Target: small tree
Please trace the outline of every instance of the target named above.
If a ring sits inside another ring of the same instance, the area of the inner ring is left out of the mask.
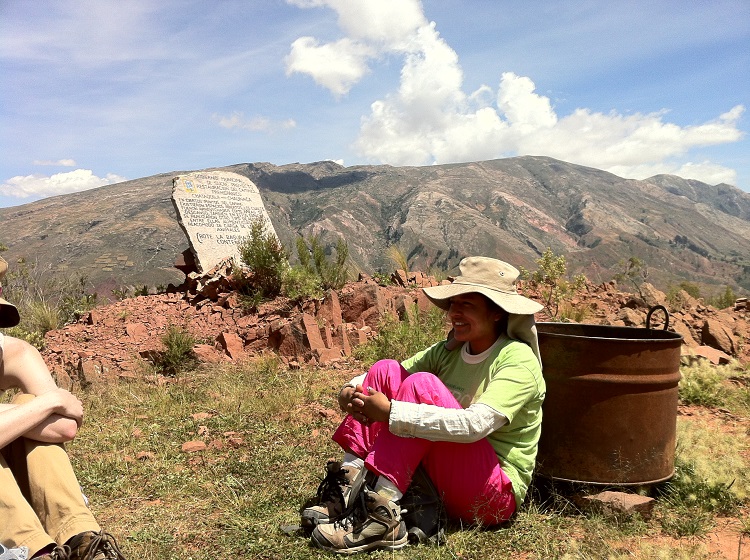
[[[286,251],[274,233],[266,228],[265,221],[259,218],[250,223],[250,235],[243,239],[238,245],[241,261],[248,267],[250,274],[247,278],[237,266],[233,271],[234,276],[238,279],[238,289],[246,295],[261,299],[270,299],[276,297],[281,291],[283,275],[288,268],[288,259]]]
[[[553,318],[558,318],[561,311],[561,303],[572,294],[583,289],[586,283],[586,277],[581,274],[575,276],[571,282],[565,278],[567,267],[566,258],[562,255],[555,255],[551,248],[547,248],[540,258],[535,261],[539,268],[533,273],[521,268],[521,277],[525,279],[533,286],[537,287],[545,301],[544,305],[549,315]]]
[[[296,239],[296,247],[299,264],[291,268],[286,274],[284,280],[284,291],[289,298],[296,299],[302,299],[308,297],[320,297],[325,290],[340,289],[346,282],[349,276],[348,261],[348,245],[343,239],[339,239],[335,247],[335,260],[326,254],[326,248],[321,241],[319,236],[315,235],[307,239],[301,236]]]
[[[619,271],[614,275],[614,279],[618,282],[628,281],[635,287],[639,295],[643,297],[641,286],[646,280],[649,274],[648,265],[638,257],[632,256],[626,261],[620,261],[619,266]]]

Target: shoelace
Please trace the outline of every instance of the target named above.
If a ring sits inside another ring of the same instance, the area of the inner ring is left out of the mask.
[[[335,471],[330,471],[320,483],[316,493],[321,503],[329,501],[341,500],[342,505],[345,505],[345,500],[342,488],[349,484],[349,482],[345,475],[349,471],[343,467]]]
[[[104,552],[106,560],[126,560],[119,548],[115,538],[110,534],[103,531],[94,534],[89,544],[80,560],[94,560],[97,553]]]
[[[355,527],[367,520],[369,514],[368,510],[367,503],[374,500],[364,488],[359,493],[346,508],[339,518],[333,522],[334,526],[347,530],[351,527]]]
[[[49,555],[50,560],[70,560],[71,548],[67,545],[63,545],[59,546],[56,546]]]

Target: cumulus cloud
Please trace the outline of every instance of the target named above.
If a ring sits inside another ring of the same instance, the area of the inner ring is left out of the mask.
[[[95,175],[91,170],[83,169],[79,169],[69,172],[55,174],[51,176],[36,175],[18,176],[13,177],[0,184],[0,195],[22,199],[31,198],[36,199],[74,192],[82,191],[127,180],[126,178],[111,173],[102,178]]]
[[[290,129],[296,127],[296,122],[292,119],[288,119],[280,121],[274,121],[266,117],[259,116],[251,118],[245,118],[244,113],[240,112],[235,112],[230,116],[213,115],[213,117],[220,127],[231,129],[241,129],[262,132],[274,132],[280,130]]]
[[[417,0],[395,0],[372,2],[365,0],[287,0],[301,8],[326,7],[335,11],[345,37],[325,44],[310,36],[296,39],[286,60],[287,74],[303,72],[338,97],[347,94],[370,69],[370,63],[379,57],[398,56],[403,61],[399,89],[371,103],[369,114],[363,116],[355,149],[368,160],[395,165],[417,165],[481,160],[525,154],[544,155],[613,172],[624,177],[643,178],[659,173],[671,173],[712,183],[736,181],[736,172],[711,162],[686,162],[690,149],[738,141],[744,136],[738,125],[745,108],[739,104],[712,121],[683,127],[667,121],[668,112],[623,114],[615,110],[605,113],[580,107],[568,115],[558,115],[549,97],[537,93],[533,79],[510,72],[502,73],[496,89],[486,85],[466,94],[458,55],[437,32],[435,24],[427,21]]]
[[[75,160],[71,159],[62,159],[58,160],[34,160],[33,163],[34,165],[45,166],[53,166],[72,167],[76,166]]]

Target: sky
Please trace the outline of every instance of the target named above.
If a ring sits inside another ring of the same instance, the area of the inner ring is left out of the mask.
[[[161,173],[255,162],[287,163],[332,160],[346,166],[363,164],[428,165],[493,159],[522,155],[543,155],[637,179],[668,173],[710,184],[728,183],[750,192],[750,118],[750,3],[746,0],[567,0],[177,0],[0,0],[0,208]]]

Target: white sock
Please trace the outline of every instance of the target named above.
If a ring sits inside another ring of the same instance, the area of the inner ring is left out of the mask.
[[[383,476],[379,476],[375,485],[374,491],[383,497],[391,501],[396,501],[400,500],[403,494],[393,482]]]
[[[342,463],[342,467],[351,466],[360,470],[364,468],[364,460],[351,453],[346,452],[344,456]]]

